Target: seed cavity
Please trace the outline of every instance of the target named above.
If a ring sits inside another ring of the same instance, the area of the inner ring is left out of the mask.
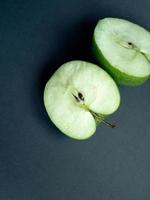
[[[78,92],[77,96],[72,93],[73,97],[77,100],[75,101],[81,102],[82,101],[83,103],[84,99],[83,94],[80,92]]]
[[[80,101],[77,96],[76,96],[73,94],[72,94],[77,101],[79,102]]]
[[[84,101],[84,97],[83,97],[82,93],[78,92],[78,96],[81,101]]]
[[[135,47],[133,43],[132,42],[128,42],[128,47],[130,48],[134,48]]]
[[[131,46],[133,44],[130,42],[128,42],[128,45]]]

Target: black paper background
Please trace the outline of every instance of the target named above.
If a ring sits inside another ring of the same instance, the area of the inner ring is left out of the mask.
[[[78,141],[70,139],[61,134],[49,120],[43,106],[42,94],[45,83],[55,70],[64,62],[74,59],[81,59],[93,62],[90,52],[91,39],[94,26],[99,18],[103,18],[108,16],[124,18],[130,20],[139,24],[150,30],[150,0],[113,0],[109,1],[103,0],[63,0],[1,0],[0,3],[0,200],[150,200],[150,81],[139,87],[134,88],[120,87],[122,99],[120,110],[110,117],[109,121],[117,123],[117,128],[111,130],[103,125],[98,128],[96,134],[88,140],[84,141]]]

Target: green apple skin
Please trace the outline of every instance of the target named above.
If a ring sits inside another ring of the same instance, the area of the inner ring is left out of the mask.
[[[92,50],[93,54],[97,61],[100,66],[104,68],[114,79],[117,83],[122,85],[129,86],[138,86],[144,83],[145,81],[149,79],[149,76],[143,77],[141,77],[131,76],[127,74],[122,72],[116,68],[115,68],[106,60],[101,51],[98,47],[94,38],[93,36],[92,45]]]
[[[100,66],[104,68],[114,79],[117,83],[122,85],[129,86],[138,86],[142,84],[147,80],[148,80],[150,76],[150,71],[148,75],[141,77],[143,76],[134,76],[133,74],[131,75],[127,73],[121,71],[117,66],[118,65],[114,66],[106,59],[101,50],[97,44],[95,37],[95,32],[96,28],[95,28],[92,40],[92,51],[93,55]],[[144,55],[146,59],[147,60],[148,60],[150,64],[150,53]],[[147,30],[139,26],[140,29],[141,28],[146,32],[149,33],[149,37],[150,35],[150,34]],[[100,20],[99,20],[97,24],[101,21],[109,19],[109,18],[105,18]],[[114,18],[110,18],[111,19],[121,20],[123,19]],[[132,23],[126,20],[122,20],[131,23]],[[137,25],[133,23],[133,26],[134,25],[138,26],[139,25]],[[111,52],[111,49],[110,50]]]

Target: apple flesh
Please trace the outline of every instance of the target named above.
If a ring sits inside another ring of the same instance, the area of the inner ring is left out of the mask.
[[[61,131],[68,136],[73,138],[82,140],[88,138],[93,135],[96,130],[96,125],[102,122],[106,123],[111,127],[110,123],[104,122],[104,116],[111,114],[116,111],[120,103],[120,94],[118,88],[113,80],[110,75],[98,66],[94,64],[83,61],[71,61],[62,65],[52,76],[47,83],[45,87],[44,94],[44,102],[46,110],[49,116],[52,121],[57,127]]]
[[[125,85],[129,85],[134,86],[139,85],[145,82],[149,78],[150,74],[150,33],[143,28],[133,23],[126,20],[114,18],[104,18],[98,22],[94,31],[93,42],[93,48],[94,54],[98,61],[111,75],[117,82]]]

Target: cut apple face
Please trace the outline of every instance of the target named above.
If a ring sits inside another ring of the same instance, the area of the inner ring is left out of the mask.
[[[96,130],[96,125],[102,122],[106,123],[108,126],[112,127],[114,126],[104,121],[104,116],[111,114],[116,111],[120,103],[120,94],[118,89],[115,83],[108,73],[106,72],[98,66],[94,64],[83,61],[71,61],[62,65],[52,76],[47,83],[45,87],[44,94],[44,102],[46,110],[52,122],[56,125],[58,129],[68,136],[80,140],[88,138],[93,135]]]
[[[115,80],[122,84],[127,85],[131,85],[133,86],[142,84],[145,80],[149,78],[150,72],[150,33],[143,28],[133,23],[126,20],[114,18],[106,18],[99,21],[94,32],[93,43],[93,47],[94,53],[97,59],[100,63],[112,76]]]

